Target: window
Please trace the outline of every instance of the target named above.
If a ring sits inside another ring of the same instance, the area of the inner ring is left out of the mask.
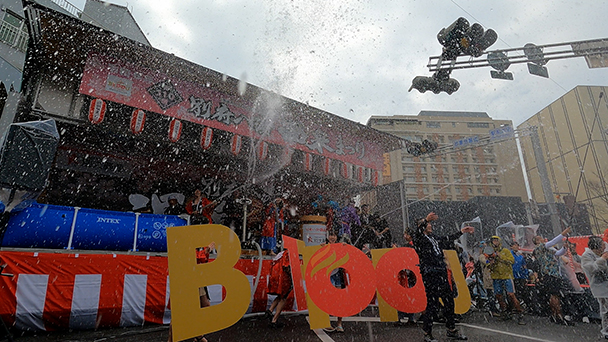
[[[0,24],[0,42],[10,45],[23,52],[25,52],[27,45],[28,36],[24,22],[20,17],[6,10]]]
[[[412,176],[409,176],[405,177],[406,182],[416,182],[416,178]]]
[[[426,173],[426,167],[425,166],[421,166],[420,169],[420,170],[422,173]]]
[[[393,125],[393,121],[392,120],[382,119],[375,119],[373,123],[377,125]]]
[[[429,128],[441,128],[441,123],[439,122],[434,122],[428,121],[430,122],[426,122],[426,127]]]
[[[407,173],[413,173],[414,171],[414,166],[410,166],[408,165],[403,167],[403,171]]]
[[[470,128],[489,128],[489,123],[488,123],[470,122],[468,124],[467,122],[467,127]]]

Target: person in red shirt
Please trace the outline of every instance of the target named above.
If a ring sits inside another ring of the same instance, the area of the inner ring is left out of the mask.
[[[278,319],[285,305],[287,297],[291,292],[293,287],[292,282],[291,271],[288,252],[285,249],[273,258],[271,265],[268,287],[268,294],[277,295],[270,307],[266,312],[266,317],[271,319],[270,327],[275,328],[279,328],[283,326],[283,323],[279,322]],[[272,313],[276,308],[276,313]]]
[[[210,200],[203,195],[200,189],[196,189],[193,197],[188,200],[186,206],[186,212],[191,215],[190,222],[192,224],[213,224],[211,215],[212,214],[216,204],[216,202]]]

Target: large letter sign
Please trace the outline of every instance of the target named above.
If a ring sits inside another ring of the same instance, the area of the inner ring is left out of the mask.
[[[412,248],[399,248],[372,250],[372,261],[362,251],[352,246],[340,243],[323,246],[306,247],[303,241],[283,236],[284,245],[290,257],[295,300],[299,310],[308,310],[311,330],[330,326],[329,315],[344,317],[355,315],[367,307],[376,293],[378,302],[381,321],[397,321],[397,311],[414,313],[423,311],[426,307],[426,295],[419,268],[419,257]],[[174,342],[223,329],[237,322],[247,310],[250,301],[251,291],[248,279],[242,272],[234,268],[241,254],[240,242],[233,231],[222,225],[200,225],[183,227],[171,227],[167,229],[167,238]],[[470,294],[455,251],[444,251],[458,294],[455,303],[455,314],[465,313],[470,308]],[[199,302],[199,287],[220,284],[224,287],[226,295],[223,303],[201,309]],[[218,255],[214,261],[204,264],[197,264],[195,249],[209,244],[215,242]],[[336,288],[330,278],[337,268],[342,268],[346,276],[346,288]]]
[[[241,254],[240,241],[234,232],[227,227],[220,225],[195,225],[197,226],[173,227],[167,227],[167,244],[170,285],[170,294],[173,335],[173,341],[180,341],[226,328],[237,322],[247,311],[251,296],[250,284],[246,276],[240,271],[233,268],[239,259]],[[201,308],[199,298],[199,288],[220,283],[224,287],[226,295],[224,300],[219,304],[212,306]],[[216,245],[217,258],[211,262],[203,264],[197,264],[196,257],[196,249],[208,245],[214,241]]]
[[[397,311],[412,313],[422,312],[426,307],[426,295],[418,265],[419,259],[413,248],[394,248],[392,249],[384,249],[372,250],[372,256],[376,269],[376,283],[378,294],[378,301],[381,321],[394,321],[398,320]],[[400,282],[400,272],[411,271],[417,280],[405,288]]]
[[[308,263],[305,275],[308,293],[313,302],[323,311],[331,315],[342,317],[352,316],[360,312],[368,306],[375,293],[376,284],[372,281],[375,277],[375,271],[370,261],[362,251],[351,245],[338,243],[324,246],[314,254]],[[348,286],[343,289],[338,289],[330,282],[330,274],[339,267],[345,270]]]

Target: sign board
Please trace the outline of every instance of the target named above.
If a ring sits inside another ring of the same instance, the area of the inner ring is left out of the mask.
[[[497,128],[490,131],[490,140],[492,141],[502,139],[512,138],[514,135],[514,131],[512,127],[507,125],[502,127]]]
[[[455,149],[456,148],[463,147],[465,146],[472,145],[479,143],[479,136],[470,136],[472,137],[467,137],[454,141],[453,145]]]
[[[157,113],[181,121],[190,122],[257,140],[262,139],[269,143],[276,144],[371,169],[381,171],[383,167],[383,146],[371,136],[373,131],[343,119],[337,119],[330,115],[309,115],[293,108],[292,103],[279,98],[276,104],[272,100],[272,93],[265,94],[268,98],[254,103],[242,97],[206,85],[205,79],[200,79],[198,84],[161,71],[146,69],[135,63],[91,52],[88,56],[80,85],[79,92],[86,95],[140,109],[150,113]],[[89,115],[93,123],[101,122],[103,115]],[[275,113],[276,117],[272,118],[262,116],[262,113]],[[99,108],[103,102],[95,102]],[[263,120],[264,124],[260,124],[259,120]]]
[[[285,250],[289,257],[294,298],[299,310],[308,309],[310,329],[317,329],[330,327],[329,315],[344,317],[355,315],[365,309],[376,295],[381,322],[398,321],[397,311],[411,313],[422,312],[426,307],[426,295],[423,281],[416,281],[411,288],[400,285],[398,273],[404,269],[412,271],[417,280],[422,279],[419,267],[420,261],[413,248],[372,249],[372,260],[360,250],[351,245],[338,243],[321,246],[306,246],[304,241],[283,236]],[[251,295],[251,285],[246,275],[235,267],[241,254],[240,241],[234,232],[228,227],[213,224],[167,228],[168,269],[169,267],[173,341],[180,341],[226,328],[237,322],[247,310]],[[456,314],[464,314],[471,307],[471,297],[455,250],[444,251],[448,266],[452,271],[453,281],[457,294],[454,300]],[[199,288],[212,285],[222,285],[226,294],[222,303],[202,308],[199,302]],[[195,249],[215,242],[218,255],[212,262],[197,264]],[[349,280],[347,288],[339,289],[331,284],[330,275],[336,268],[343,268]]]

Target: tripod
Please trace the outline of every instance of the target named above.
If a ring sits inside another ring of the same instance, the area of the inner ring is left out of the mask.
[[[4,334],[3,338],[5,338],[8,342],[12,342],[14,341],[12,336],[10,332],[3,319],[0,316],[0,320],[1,328]],[[0,265],[0,276],[13,277],[14,275],[9,273],[5,273],[1,272],[8,266],[5,263],[4,265]]]

